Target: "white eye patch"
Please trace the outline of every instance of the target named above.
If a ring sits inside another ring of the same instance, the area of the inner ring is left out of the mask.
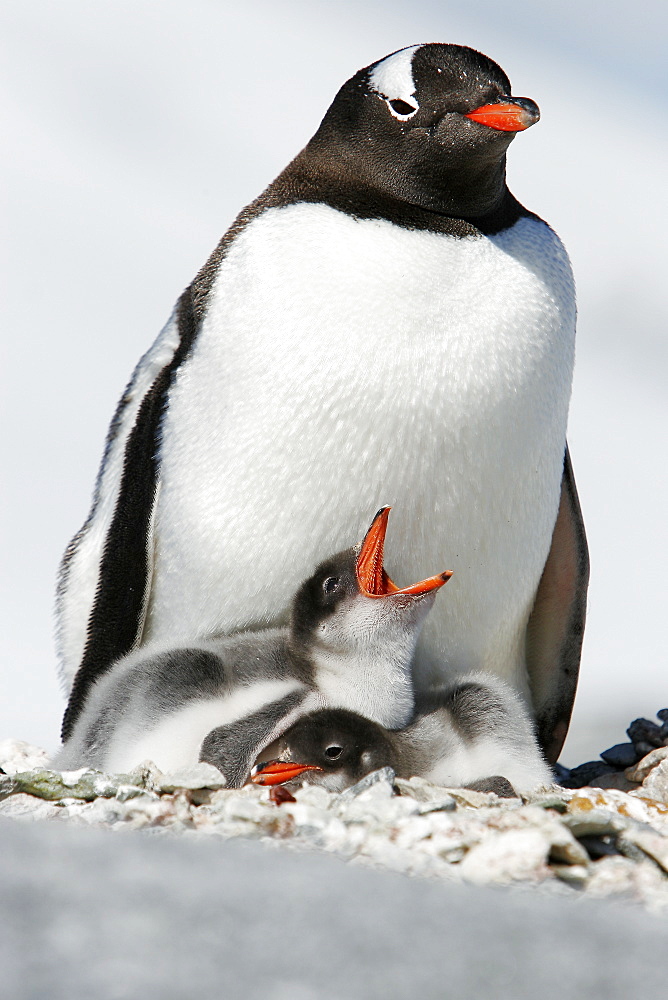
[[[419,105],[415,97],[415,84],[412,72],[412,61],[414,53],[422,46],[413,46],[401,50],[379,62],[370,73],[369,82],[370,88],[384,98],[392,115],[399,120],[406,121],[418,111]]]
[[[411,103],[402,99],[385,99],[392,116],[400,120],[405,121],[412,117],[419,109],[419,105],[411,98]]]

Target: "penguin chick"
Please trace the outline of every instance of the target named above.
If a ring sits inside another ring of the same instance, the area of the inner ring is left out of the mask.
[[[340,792],[373,771],[386,766],[399,769],[399,758],[393,745],[393,734],[379,725],[349,710],[335,709],[321,709],[304,716],[260,754],[251,772],[250,780],[259,785],[270,785],[290,782],[289,787],[299,786],[301,780],[322,785],[332,792]]]
[[[423,712],[412,724],[400,731],[390,731],[349,711],[333,709],[310,712],[260,753],[250,779],[258,785],[290,780],[290,788],[302,781],[321,784],[331,791],[341,791],[372,771],[385,766],[391,766],[400,778],[418,776],[447,787],[472,787],[509,794],[508,783],[520,793],[527,793],[537,786],[551,784],[551,774],[539,750],[528,713],[521,701],[508,685],[489,675],[478,674],[465,681],[431,693],[421,706]]]
[[[416,720],[394,736],[394,745],[400,757],[400,776],[418,775],[436,784],[454,787],[468,785],[495,776],[504,776],[519,793],[527,793],[537,786],[551,784],[552,776],[538,745],[532,721],[524,702],[508,684],[488,673],[476,673],[453,685],[430,692],[418,701]]]
[[[87,765],[114,772],[127,770],[150,758],[164,771],[194,764],[198,759],[218,765],[232,787],[242,785],[258,752],[303,713],[334,703],[366,715],[388,728],[405,725],[413,713],[411,663],[418,635],[437,591],[452,575],[447,572],[400,590],[383,569],[383,550],[390,507],[379,510],[361,546],[351,548],[322,563],[296,592],[288,627],[195,641],[183,648],[145,647],[124,658],[93,685],[73,731],[53,763],[62,770]]]

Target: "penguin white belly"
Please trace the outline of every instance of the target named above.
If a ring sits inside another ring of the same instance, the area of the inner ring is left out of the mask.
[[[549,548],[559,499],[574,348],[575,305],[570,264],[559,239],[543,222],[526,217],[495,237],[460,238],[403,229],[383,220],[361,221],[323,205],[302,204],[265,211],[235,239],[219,269],[199,336],[171,391],[162,430],[160,495],[155,523],[155,568],[144,639],[209,634],[277,619],[293,592],[319,561],[362,537],[370,515],[383,504],[394,505],[385,562],[399,586],[447,568],[455,572],[424,630],[418,669],[421,682],[472,669],[492,671],[525,691],[524,629]]]

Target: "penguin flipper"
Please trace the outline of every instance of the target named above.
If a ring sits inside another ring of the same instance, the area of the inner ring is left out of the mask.
[[[538,588],[526,631],[526,659],[539,743],[549,763],[555,763],[559,756],[568,730],[577,684],[586,613],[586,601],[589,576],[589,559],[585,530],[569,453],[566,446],[559,507],[550,550]]]
[[[191,346],[197,327],[189,289],[181,297],[174,314],[149,352],[142,358],[120,403],[110,429],[91,511],[85,525],[68,547],[61,566],[58,590],[58,638],[62,678],[71,691],[61,733],[66,739],[92,683],[140,640],[150,590],[153,546],[152,527],[159,481],[159,430],[167,394],[177,368]]]

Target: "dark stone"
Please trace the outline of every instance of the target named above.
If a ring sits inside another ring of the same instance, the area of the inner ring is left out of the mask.
[[[616,845],[620,853],[634,862],[641,862],[647,860],[647,855],[633,842],[620,834],[616,839]]]
[[[660,734],[663,740],[664,745],[668,745],[668,722],[665,722],[660,728]]]
[[[660,710],[656,713],[657,717],[663,722],[668,722],[668,707]]]
[[[643,758],[657,748],[656,746],[645,741],[639,741],[634,744],[637,751],[639,755],[639,759]],[[662,747],[662,744],[658,745]]]
[[[497,775],[477,780],[464,786],[464,788],[481,792],[492,793],[502,798],[519,798],[518,794],[510,782],[504,776]]]
[[[608,764],[619,769],[624,769],[631,766],[637,762],[639,757],[633,743],[621,743],[613,746],[600,754],[601,758]]]
[[[584,846],[592,860],[597,860],[602,857],[614,855],[619,855],[619,850],[607,838],[594,836],[583,836],[579,838],[580,843]]]
[[[644,743],[649,744],[651,748],[655,748],[663,746],[663,739],[661,735],[660,727],[655,723],[643,718],[640,718],[633,721],[627,729],[627,734],[630,740],[635,744]]]
[[[616,771],[610,774],[605,774],[590,780],[590,787],[594,788],[611,789],[609,788],[625,791],[629,791],[634,790],[639,787],[640,782],[627,779],[625,771]]]
[[[566,779],[560,780],[558,783],[567,788],[578,788],[586,786],[592,780],[604,774],[609,774],[614,773],[615,769],[602,761],[598,760],[584,763],[570,770],[570,774]]]

